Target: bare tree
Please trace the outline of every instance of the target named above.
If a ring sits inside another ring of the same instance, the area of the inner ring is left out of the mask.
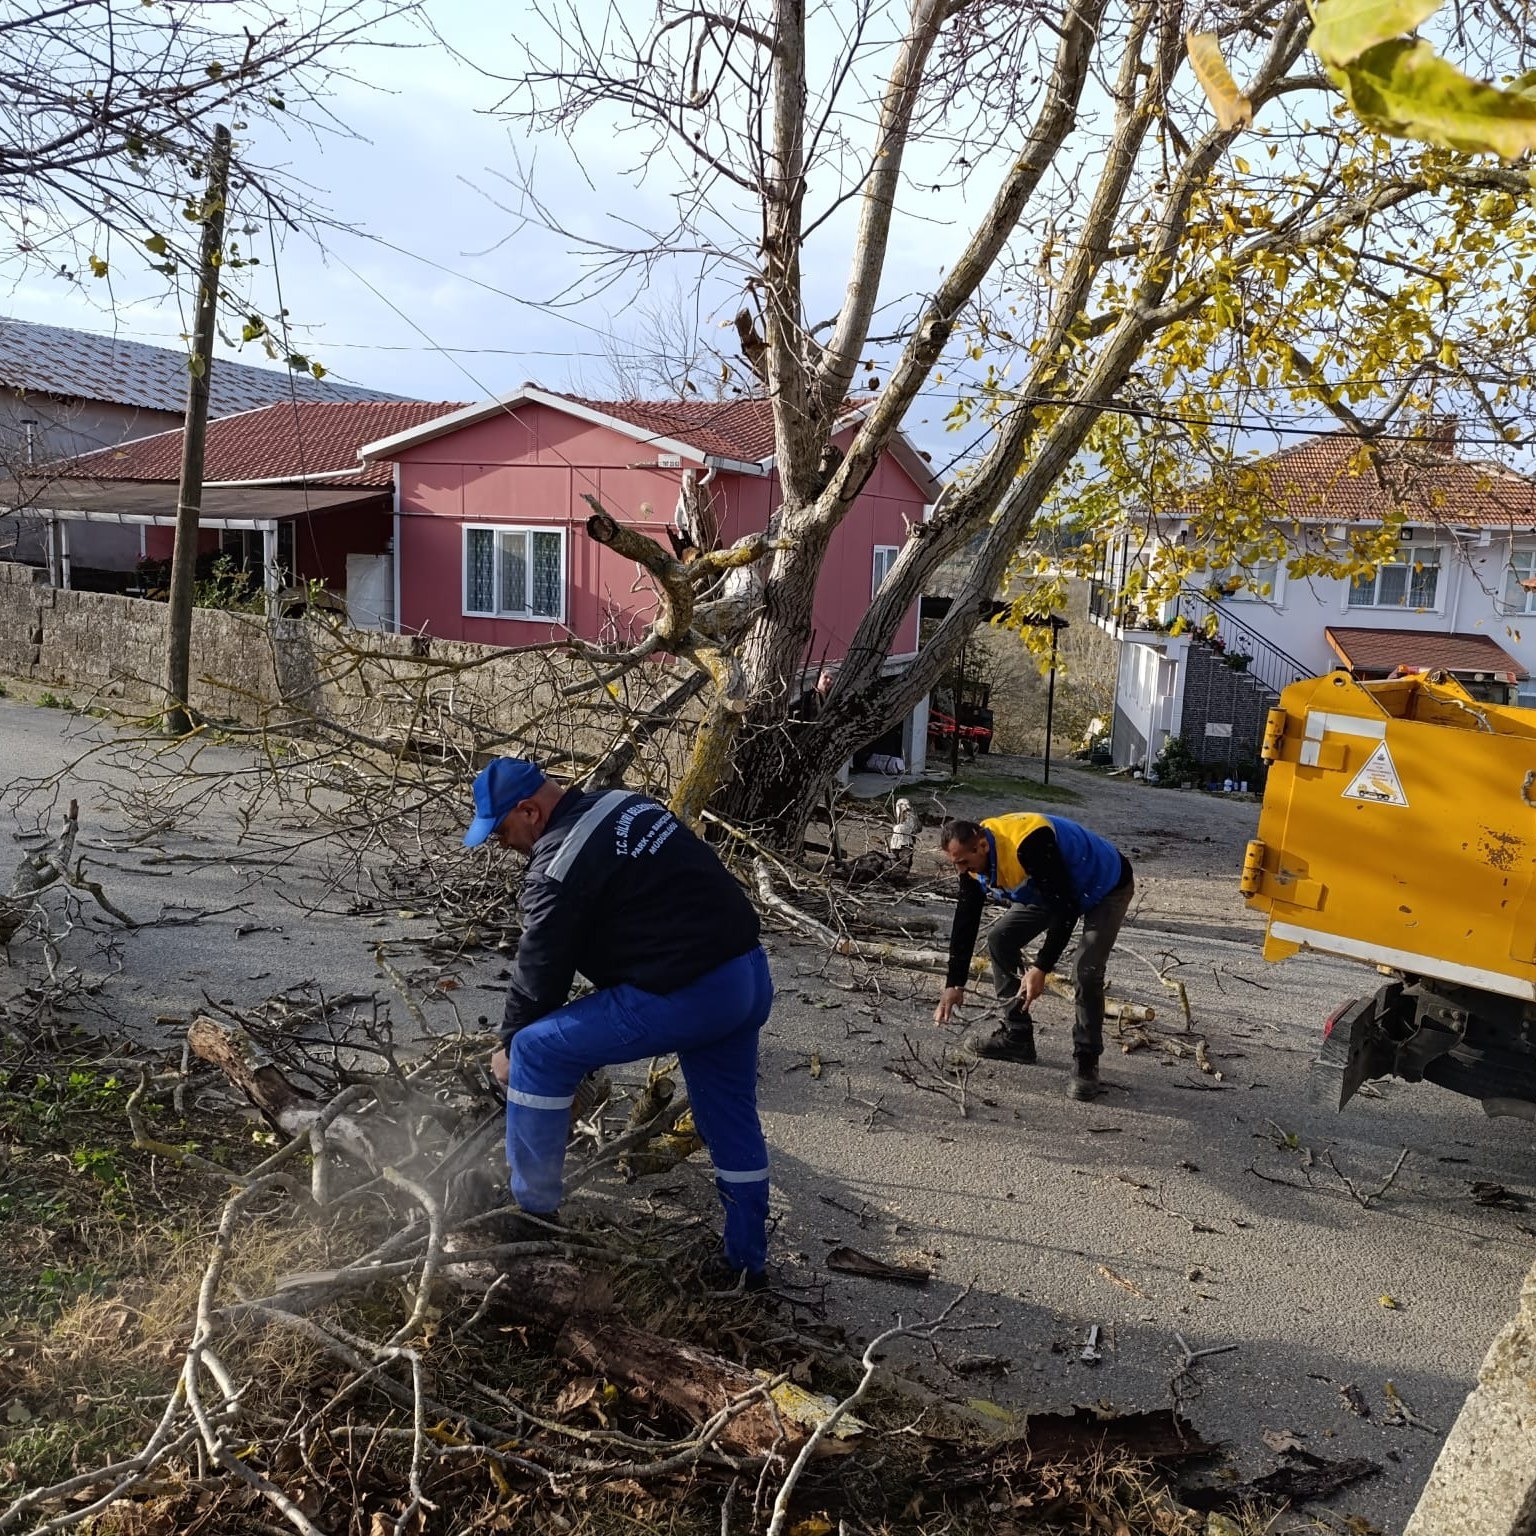
[[[738,368],[705,340],[701,293],[678,285],[658,286],[610,323],[616,328],[601,335],[602,373],[594,391],[603,398],[637,399],[723,399],[732,385],[756,384],[749,374],[744,381]]]
[[[274,132],[345,133],[326,105],[327,89],[344,70],[346,51],[365,42],[380,22],[412,12],[418,0],[305,0],[281,7],[266,0],[202,0],[173,6],[132,0],[18,0],[0,14],[0,209],[21,257],[80,282],[109,279],[114,242],[172,276],[194,264],[207,160],[216,122],[232,129],[231,225],[240,231],[238,213],[292,226],[314,215],[309,193],[264,159],[257,143]],[[223,270],[231,275],[253,259],[234,237],[224,253]],[[265,331],[253,318],[249,340]]]
[[[676,177],[675,224],[647,230],[626,218],[609,243],[585,233],[580,246],[595,285],[679,251],[738,283],[740,352],[774,405],[779,493],[771,548],[725,642],[742,680],[715,700],[676,800],[687,815],[706,805],[792,844],[836,765],[911,708],[946,672],[1042,509],[1074,484],[1107,411],[1135,438],[1140,425],[1173,416],[1206,446],[1224,425],[1214,411],[1273,368],[1291,410],[1328,411],[1368,440],[1416,405],[1479,335],[1490,358],[1496,296],[1431,303],[1422,285],[1476,234],[1473,204],[1524,198],[1520,172],[1456,157],[1363,144],[1331,116],[1337,97],[1306,51],[1311,22],[1302,0],[1266,6],[1243,0],[863,0],[857,5],[758,0],[728,10],[663,0],[649,13],[549,0],[542,30],[527,27],[505,112],[535,131],[629,136],[637,178]],[[783,725],[807,653],[816,588],[831,537],[913,407],[950,393],[956,418],[982,422],[984,444],[928,522],[914,526],[814,724]],[[892,676],[884,658],[930,573],[969,544],[974,556],[951,609],[906,670]],[[1211,31],[1242,88],[1219,124],[1187,61],[1186,27]],[[827,452],[846,401],[875,357],[883,385],[843,455]],[[921,231],[931,287],[904,292],[900,271]],[[834,265],[846,275],[832,318],[818,319],[819,275]],[[1518,28],[1488,17],[1489,48],[1519,53]],[[1504,340],[1528,355],[1530,323],[1517,321]],[[1491,426],[1509,422],[1484,395]]]

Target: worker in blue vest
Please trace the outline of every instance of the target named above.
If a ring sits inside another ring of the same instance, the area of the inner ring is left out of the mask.
[[[995,990],[1005,1009],[997,1030],[970,1046],[979,1056],[1033,1065],[1037,1058],[1031,1010],[1081,920],[1082,932],[1073,973],[1076,998],[1070,1097],[1090,1101],[1102,1091],[1097,1065],[1103,1049],[1104,986],[1107,962],[1135,892],[1130,861],[1110,842],[1065,817],[1019,812],[975,822],[950,819],[940,830],[941,849],[960,875],[946,983],[934,1015],[936,1022],[947,1023],[954,1008],[963,1002],[984,905],[990,900],[1006,904],[1009,910],[989,929],[988,948]],[[1033,961],[1024,966],[1024,949],[1043,933],[1044,938]]]
[[[769,1014],[774,994],[754,908],[711,849],[658,802],[627,790],[579,791],[552,782],[530,761],[506,756],[492,761],[474,780],[474,816],[464,841],[471,848],[490,839],[529,858],[521,895],[523,929],[505,1002],[500,1049],[492,1067],[507,1089],[507,1148],[512,1192],[523,1211],[552,1218],[559,1205],[571,1105],[582,1076],[604,1065],[675,1054],[686,1082],[696,1130],[709,1149],[724,1210],[724,1263],[751,1289],[764,1284],[769,1167],[756,1101],[758,1035]],[[597,990],[573,1002],[567,1000],[578,971]]]

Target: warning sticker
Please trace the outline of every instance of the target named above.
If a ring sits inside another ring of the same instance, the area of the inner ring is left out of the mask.
[[[1376,803],[1408,807],[1397,770],[1384,740],[1377,747],[1343,793],[1343,797]]]

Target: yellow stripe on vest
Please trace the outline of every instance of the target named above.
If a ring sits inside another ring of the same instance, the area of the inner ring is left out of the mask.
[[[983,820],[980,825],[992,834],[995,843],[997,864],[995,886],[1000,890],[1013,891],[1027,883],[1030,876],[1019,860],[1018,850],[1023,841],[1034,832],[1050,825],[1049,818],[1041,813],[1020,812]]]

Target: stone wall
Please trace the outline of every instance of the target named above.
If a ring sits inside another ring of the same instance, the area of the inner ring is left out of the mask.
[[[30,567],[0,562],[0,672],[54,689],[68,690],[80,704],[91,701],[127,711],[156,703],[164,670],[166,605],[114,595],[58,590],[47,586]],[[194,675],[191,704],[209,715],[252,723],[278,700],[277,675],[273,646],[261,617],[213,610],[195,610],[193,632]]]
[[[1188,647],[1182,716],[1178,732],[1195,759],[1213,769],[1229,768],[1250,769],[1258,763],[1268,712],[1278,701],[1251,673],[1232,670],[1208,645],[1195,644]]]
[[[521,748],[551,756],[597,756],[615,741],[625,717],[644,711],[678,676],[661,665],[642,666],[611,687],[567,694],[595,677],[589,664],[559,652],[504,650],[422,637],[338,628],[310,619],[267,620],[263,615],[197,608],[192,625],[192,708],[214,722],[302,725],[308,716],[343,724],[374,738],[397,743],[409,732],[424,744],[442,740],[471,751],[512,748],[497,737],[513,731]],[[157,711],[164,669],[166,605],[115,595],[56,590],[39,581],[29,567],[0,562],[0,674],[69,694],[77,705],[99,705],[124,714]],[[688,731],[670,730],[649,747],[641,778],[671,777],[687,747]]]

